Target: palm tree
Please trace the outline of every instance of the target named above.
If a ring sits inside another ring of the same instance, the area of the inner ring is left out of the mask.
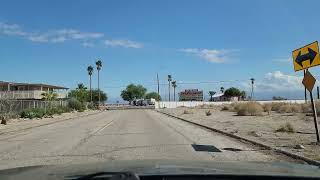
[[[222,94],[224,91],[224,87],[221,87],[220,90]]]
[[[87,89],[84,85],[83,83],[79,83],[77,88],[76,89],[78,90]]]
[[[94,70],[92,66],[91,65],[87,67],[88,74],[90,79],[90,87],[89,85],[90,91],[90,99],[92,103],[92,75]]]
[[[210,101],[213,101],[213,95],[217,93],[214,91],[209,91],[210,99]]]
[[[47,91],[49,92],[45,92],[40,95],[42,95],[44,100],[48,101],[52,101],[56,99],[57,99],[58,95],[58,94],[52,91]]]
[[[97,63],[96,64],[98,73],[98,90],[99,96],[98,94],[99,99],[98,97],[99,101],[99,106],[100,104],[100,80],[99,73],[102,67],[102,62],[103,61],[99,60],[95,62]]]
[[[173,90],[174,94],[174,102],[175,100],[175,93],[176,95],[175,90],[177,86],[176,81],[172,81],[172,85],[174,92]]]
[[[50,101],[49,102],[48,104],[51,109],[52,105],[52,101],[56,100],[58,98],[58,94],[52,91],[47,91],[49,92],[45,92],[41,94],[43,97],[42,99],[46,101]],[[45,112],[46,110],[46,103],[45,105]]]
[[[168,84],[169,98],[169,103],[170,101],[170,91],[171,91],[170,87],[170,83],[172,80],[172,76],[170,75],[168,75]]]

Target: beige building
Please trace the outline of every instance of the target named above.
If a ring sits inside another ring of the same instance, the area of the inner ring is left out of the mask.
[[[58,99],[62,99],[67,98],[67,92],[68,88],[60,86],[51,85],[45,84],[40,84],[22,83],[8,82],[0,81],[0,98],[18,99],[22,99],[39,100],[43,98],[42,94],[45,92],[54,92],[58,95]]]

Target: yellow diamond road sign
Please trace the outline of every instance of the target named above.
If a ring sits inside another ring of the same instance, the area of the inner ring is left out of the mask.
[[[297,71],[309,68],[315,66],[320,65],[320,57],[319,53],[318,42],[316,41],[303,47],[295,50],[292,53],[294,68],[295,71]]]
[[[302,83],[306,88],[306,90],[307,88],[309,92],[312,92],[312,90],[316,81],[316,80],[309,71],[306,71],[305,75],[303,79]]]

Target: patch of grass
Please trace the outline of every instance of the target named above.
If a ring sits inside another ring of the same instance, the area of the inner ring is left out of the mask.
[[[27,109],[22,111],[20,115],[21,118],[30,118],[28,119],[41,118],[51,116],[53,116],[55,114],[59,114],[59,115],[66,112],[70,112],[70,109],[67,107],[55,107],[47,109],[41,108],[33,108]]]
[[[256,102],[249,102],[245,103],[241,103],[240,107],[239,108],[236,112],[237,112],[237,115],[242,116],[258,116],[262,115],[263,111],[263,109],[262,105]]]
[[[23,118],[27,118],[31,119],[36,118],[42,118],[45,114],[45,110],[41,108],[29,108],[31,109],[27,109],[21,112],[21,117]]]
[[[277,130],[276,128],[275,132],[281,132],[294,133],[295,131],[295,130],[291,123],[287,122],[289,123],[285,123],[287,124],[280,126]]]
[[[212,114],[210,110],[209,110],[205,112],[206,116],[211,116]]]

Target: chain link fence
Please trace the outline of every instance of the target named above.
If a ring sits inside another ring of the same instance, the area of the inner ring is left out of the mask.
[[[0,115],[12,115],[21,113],[23,110],[33,108],[40,108],[47,109],[60,106],[67,106],[67,101],[62,100],[56,101],[52,101],[32,100],[16,100],[0,99]]]

